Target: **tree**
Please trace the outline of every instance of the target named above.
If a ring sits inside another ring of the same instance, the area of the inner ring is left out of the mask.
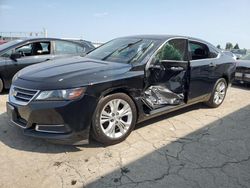
[[[157,58],[160,60],[175,60],[180,61],[178,60],[183,60],[182,56],[179,50],[178,50],[168,43],[166,43],[162,49],[162,50],[159,51],[157,55]]]
[[[233,44],[231,42],[227,42],[226,45],[225,49],[227,50],[231,50],[233,48]]]
[[[235,44],[234,49],[240,49],[238,43],[236,43],[236,46]]]
[[[221,47],[218,43],[217,48],[220,49],[221,49]]]

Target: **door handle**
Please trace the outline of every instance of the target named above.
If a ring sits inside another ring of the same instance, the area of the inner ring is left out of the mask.
[[[175,71],[183,71],[185,69],[182,67],[178,67],[172,66],[174,67],[170,67],[170,70]]]
[[[216,64],[211,62],[209,65],[211,67],[216,67]]]
[[[40,61],[42,62],[46,62],[50,60],[51,59],[46,59],[44,60]]]

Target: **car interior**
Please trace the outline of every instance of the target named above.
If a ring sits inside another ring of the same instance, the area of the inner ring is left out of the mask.
[[[192,60],[196,60],[209,58],[209,51],[208,47],[204,44],[196,42],[190,41],[189,44],[190,49],[191,53]]]
[[[15,50],[18,52],[23,56],[28,56],[41,55],[50,54],[50,45],[51,47],[50,42],[33,42],[35,43],[30,43],[20,47],[16,48]]]

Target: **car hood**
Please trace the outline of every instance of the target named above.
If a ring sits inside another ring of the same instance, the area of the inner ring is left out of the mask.
[[[127,64],[111,62],[95,60],[82,57],[69,57],[71,58],[59,59],[55,60],[30,66],[23,69],[17,73],[17,78],[23,80],[43,83],[48,85],[52,85],[56,84],[56,86],[61,87],[66,87],[70,86],[73,87],[77,87],[92,84],[99,82],[102,82],[107,80],[114,79],[120,75],[126,73],[131,69],[131,65]]]
[[[245,67],[250,68],[250,60],[238,60],[236,64],[238,68],[239,67]]]

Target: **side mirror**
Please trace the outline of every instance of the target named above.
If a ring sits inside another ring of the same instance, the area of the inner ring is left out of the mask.
[[[83,57],[87,55],[87,53],[85,52],[83,52],[79,55]]]
[[[17,61],[17,59],[22,57],[22,56],[19,52],[15,52],[10,55],[10,59],[14,60],[12,61]]]

